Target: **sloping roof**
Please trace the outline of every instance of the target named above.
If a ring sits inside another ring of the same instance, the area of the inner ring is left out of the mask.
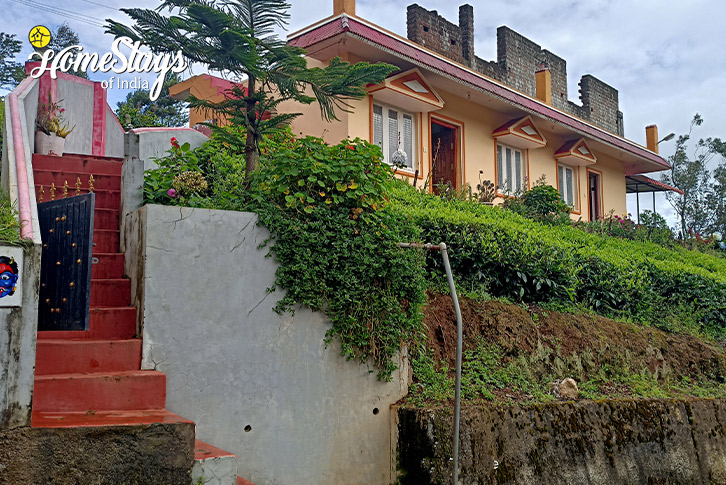
[[[626,193],[637,193],[660,192],[672,191],[680,194],[684,194],[682,190],[643,175],[633,175],[629,176],[626,176]]]
[[[357,17],[353,17],[343,14],[320,22],[288,37],[288,43],[306,49],[341,34],[355,37],[382,50],[389,52],[414,64],[422,66],[495,97],[524,111],[565,126],[583,135],[624,151],[641,160],[655,165],[659,168],[653,170],[670,168],[669,164],[660,156],[635,143],[596,127],[584,121],[533,98],[524,95],[496,81],[401,37],[386,31]]]

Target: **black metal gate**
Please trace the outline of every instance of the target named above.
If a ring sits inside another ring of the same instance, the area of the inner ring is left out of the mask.
[[[39,221],[43,246],[42,253],[38,331],[78,330],[88,330],[89,320],[93,235],[93,222],[95,202],[95,194],[90,193],[38,204]]]

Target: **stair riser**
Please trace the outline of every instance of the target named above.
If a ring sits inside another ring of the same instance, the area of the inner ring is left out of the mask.
[[[122,254],[100,254],[100,251],[94,251],[95,255],[99,262],[92,266],[92,279],[117,279],[123,277],[124,269],[124,258]]]
[[[120,205],[120,190],[97,190],[95,192],[95,207],[100,208],[119,209]],[[50,194],[48,186],[44,186],[43,198],[42,202],[48,202],[50,199]],[[36,185],[36,200],[40,203],[40,185]],[[56,198],[62,198],[63,194],[62,187],[61,190],[56,192]],[[75,187],[74,189],[69,191],[69,196],[75,196]],[[88,193],[85,189],[81,191],[81,195]]]
[[[115,230],[119,229],[119,210],[112,210],[96,208],[94,212],[94,229]]]
[[[91,287],[90,303],[91,307],[122,307],[130,305],[130,280],[92,280]]]
[[[120,236],[118,231],[109,230],[107,231],[95,230],[93,239],[94,243],[93,251],[94,255],[98,253],[118,253],[120,248],[119,241]]]
[[[121,175],[123,161],[98,160],[91,157],[56,157],[40,156],[36,154],[33,157],[33,170],[40,170],[58,171],[61,166],[64,172],[82,174],[92,174],[95,176],[104,174],[115,175]]]
[[[35,375],[79,373],[135,371],[139,371],[141,363],[141,340],[115,341],[57,341],[41,340],[37,342]]]
[[[161,409],[165,407],[166,379],[164,374],[152,372],[121,375],[87,375],[75,374],[71,377],[38,376],[35,380],[33,412],[74,412],[152,409]]]
[[[88,331],[44,331],[38,332],[38,339],[61,339],[65,338],[72,339],[129,339],[134,337],[136,333],[136,309],[132,307],[127,308],[114,308],[106,309],[90,308],[90,322]]]
[[[68,191],[69,195],[75,195],[76,185],[79,178],[81,183],[80,188],[82,193],[88,193],[90,175],[94,176],[94,190],[112,190],[119,191],[121,188],[121,177],[117,175],[92,174],[48,171],[42,170],[34,170],[34,182],[35,186],[44,186],[45,201],[50,199],[50,192],[51,184],[55,184],[56,191],[55,193],[56,197],[61,197],[63,193],[65,183],[68,182]]]

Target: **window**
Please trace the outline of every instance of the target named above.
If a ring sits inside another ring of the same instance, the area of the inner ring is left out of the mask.
[[[507,194],[512,194],[518,191],[522,191],[526,189],[526,176],[524,160],[524,155],[522,151],[508,146],[497,144],[497,184],[500,192]]]
[[[392,164],[401,155],[393,156],[398,151],[405,153],[405,163],[399,163],[399,167],[413,170],[416,166],[416,142],[414,138],[416,131],[414,115],[391,107],[373,104],[373,142],[382,148],[385,163]]]
[[[558,165],[558,184],[561,197],[573,210],[577,201],[575,194],[576,194],[576,186],[577,182],[575,169],[571,167],[563,165]]]

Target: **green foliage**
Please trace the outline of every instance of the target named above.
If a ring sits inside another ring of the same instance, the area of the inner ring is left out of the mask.
[[[20,235],[20,221],[17,212],[11,203],[6,193],[0,192],[0,242],[7,243],[13,245],[21,245],[22,241]]]
[[[393,180],[390,169],[381,160],[380,148],[357,139],[332,146],[312,137],[297,140],[290,137],[273,146],[264,147],[262,169],[254,173],[250,184],[251,206],[271,233],[270,248],[280,266],[277,271],[276,287],[284,288],[286,293],[276,306],[277,311],[292,311],[299,303],[325,313],[333,323],[326,335],[327,344],[339,338],[342,355],[365,363],[370,359],[377,366],[379,379],[389,379],[395,367],[393,357],[405,345],[414,346],[421,334],[421,315],[425,286],[422,254],[417,251],[398,248],[397,242],[417,240],[418,231],[409,221],[385,207],[387,193]]]
[[[17,38],[15,34],[7,34],[0,31],[0,89],[13,89],[20,81],[24,76],[24,69],[22,64],[14,60],[17,54],[21,52],[22,44]]]
[[[543,182],[526,191],[520,196],[516,196],[505,199],[504,207],[518,214],[541,222],[545,222],[553,224],[565,224],[570,222],[569,216],[570,210],[567,204],[563,201],[561,195],[554,187],[547,185]]]
[[[198,63],[234,78],[246,78],[246,89],[234,88],[226,93],[226,99],[218,103],[191,98],[191,106],[214,110],[230,118],[233,124],[245,127],[247,133],[245,154],[247,175],[251,174],[259,166],[259,149],[263,137],[285,125],[299,115],[295,113],[278,113],[277,109],[282,102],[290,100],[303,104],[318,102],[324,119],[336,120],[335,109],[347,109],[349,100],[361,98],[367,94],[366,85],[379,83],[396,68],[386,64],[357,63],[352,65],[335,57],[325,68],[308,68],[303,49],[288,44],[277,36],[275,29],[287,25],[290,5],[283,0],[238,0],[219,3],[215,2],[178,0],[163,0],[158,10],[134,9],[120,9],[135,21],[135,26],[128,27],[108,18],[107,32],[117,36],[127,36],[148,46],[156,53],[174,53],[180,50],[190,64]],[[169,17],[160,13],[164,8],[170,12]]]
[[[170,140],[171,146],[166,156],[155,160],[158,167],[145,172],[143,192],[145,203],[236,210],[240,210],[243,205],[244,163],[236,147],[229,145],[214,133],[211,140],[196,149],[192,150],[187,142],[180,146],[174,137]],[[193,178],[197,181],[192,183],[193,187],[187,187],[186,178]]]
[[[668,160],[672,168],[662,175],[662,181],[681,190],[682,193],[667,191],[666,196],[680,220],[680,234],[684,239],[693,233],[705,233],[723,229],[724,201],[724,172],[715,171],[716,180],[712,181],[711,173],[707,168],[710,161],[718,156],[726,160],[726,144],[718,138],[699,139],[691,153],[688,152],[688,143],[694,128],[701,125],[704,120],[696,113],[691,123],[689,133],[678,137],[674,153]]]
[[[648,241],[669,248],[675,247],[676,242],[664,218],[658,214],[648,210],[641,212],[641,224],[637,224],[628,216],[622,217],[612,212],[603,218],[593,221],[575,223],[575,227],[585,231],[591,233],[638,241]]]
[[[411,364],[412,369],[415,380],[409,388],[408,401],[415,405],[422,406],[427,403],[445,401],[454,398],[455,382],[449,375],[449,368],[444,364],[438,368],[433,354],[433,350],[422,345],[417,351],[412,353]]]
[[[169,87],[181,81],[177,74],[170,73],[165,80],[159,98],[155,101],[150,101],[150,91],[140,89],[128,94],[123,102],[117,103],[116,115],[124,127],[155,127],[159,126],[176,127],[185,126],[189,120],[188,114],[185,109],[186,103],[173,99],[169,96]]]
[[[585,305],[603,315],[662,325],[666,315],[677,310],[682,315],[685,308],[702,332],[716,338],[726,338],[726,260],[679,248],[669,249],[647,242],[630,241],[587,233],[571,227],[539,224],[510,212],[464,201],[443,201],[438,197],[422,194],[401,184],[393,193],[391,204],[394,210],[421,228],[421,239],[427,241],[445,241],[451,248],[452,256],[451,263],[457,282],[467,288],[480,287],[481,291],[496,297],[504,296],[519,301]],[[434,276],[444,272],[437,258],[429,255],[427,266]]]

